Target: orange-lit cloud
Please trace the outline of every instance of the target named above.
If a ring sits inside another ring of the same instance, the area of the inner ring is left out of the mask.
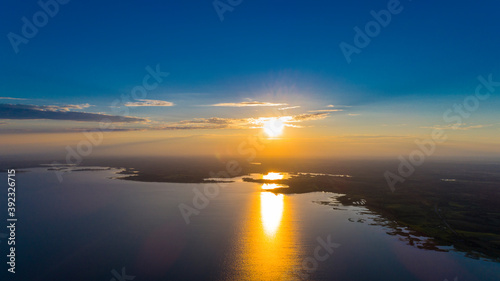
[[[216,117],[206,118],[198,118],[191,120],[185,120],[178,122],[169,124],[165,126],[161,126],[157,129],[167,130],[208,129],[242,129],[263,128],[264,124],[272,120],[278,120],[282,122],[284,126],[291,127],[300,127],[294,124],[307,121],[319,120],[328,117],[328,113],[314,113],[310,114],[303,114],[291,116],[269,117],[247,118],[220,118]]]

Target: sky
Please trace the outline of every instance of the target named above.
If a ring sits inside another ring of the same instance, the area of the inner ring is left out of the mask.
[[[415,141],[431,138],[433,129],[443,130],[448,137],[435,155],[461,157],[500,157],[498,142],[500,135],[499,109],[500,77],[499,1],[410,1],[263,1],[231,0],[209,1],[42,1],[3,2],[0,30],[4,36],[0,43],[0,152],[5,155],[65,154],[68,146],[75,147],[87,138],[85,131],[103,133],[103,141],[93,145],[94,155],[205,155],[238,154],[238,146],[251,136],[267,137],[267,147],[258,153],[264,156],[359,157],[391,157],[409,153],[416,148]]]

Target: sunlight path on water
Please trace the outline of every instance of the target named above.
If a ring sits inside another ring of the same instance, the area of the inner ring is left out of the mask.
[[[248,212],[249,216],[245,225],[243,226],[241,236],[238,243],[239,247],[233,270],[237,272],[238,280],[294,280],[287,277],[291,275],[300,263],[297,244],[297,233],[294,216],[293,212],[289,205],[288,198],[282,194],[276,195],[270,192],[257,192],[252,197],[251,203]]]

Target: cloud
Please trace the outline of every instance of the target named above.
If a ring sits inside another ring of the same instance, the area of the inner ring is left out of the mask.
[[[246,107],[265,106],[286,106],[289,104],[283,103],[272,103],[268,102],[250,101],[245,101],[247,102],[231,103],[223,103],[213,104],[209,106],[229,107]]]
[[[159,127],[158,129],[167,130],[185,130],[192,129],[190,130],[199,129],[240,129],[245,128],[248,124],[248,119],[224,118],[214,117],[209,118],[198,118],[191,120],[185,120]]]
[[[283,110],[287,110],[299,108],[302,106],[292,106],[288,107],[279,108],[277,109],[281,111]]]
[[[285,127],[301,127],[295,124],[303,122],[323,119],[328,117],[328,113],[313,113],[311,114],[303,114],[291,116],[269,117],[247,118],[221,118],[217,117],[205,118],[199,118],[191,120],[185,120],[159,127],[158,129],[166,130],[211,129],[249,129],[262,128],[268,122],[275,120],[281,121]]]
[[[342,109],[327,109],[325,110],[311,110],[307,112],[339,112],[344,110]]]
[[[66,105],[58,106],[54,105],[42,106],[33,106],[41,110],[48,111],[63,112],[67,112],[73,109],[82,109],[87,108],[91,106],[90,104],[86,103],[87,104],[73,105]],[[26,105],[29,106],[31,105]]]
[[[193,120],[188,120],[180,121],[179,124],[230,124],[235,120],[245,120],[243,119],[232,119],[224,118],[213,117],[209,118],[197,118]]]
[[[86,103],[87,104],[73,105],[40,105],[18,104],[0,104],[0,106],[8,107],[12,107],[17,109],[36,110],[41,111],[62,112],[67,112],[73,109],[82,109],[87,108],[91,106],[90,104]]]
[[[493,126],[492,124],[484,125],[469,125],[468,127],[466,123],[460,125],[452,124],[451,124],[444,126],[437,125],[428,127],[421,127],[419,128],[428,129],[449,130],[467,130],[484,128]]]
[[[158,129],[165,130],[186,130],[205,129],[227,129],[228,127],[224,125],[186,125],[174,124],[172,125],[164,126]]]
[[[137,99],[137,102],[129,102],[124,105],[127,106],[132,107],[147,106],[173,106],[175,105],[171,102],[158,100],[140,99]]]
[[[70,133],[93,132],[117,132],[140,131],[146,131],[146,128],[65,128],[48,128],[42,127],[44,128],[8,128],[0,130],[0,134],[8,134],[12,133],[19,134],[44,133]]]
[[[320,120],[325,118],[329,116],[329,113],[327,112],[320,112],[318,113],[306,114],[302,114],[294,116],[292,116],[292,122],[299,122],[315,120]]]
[[[331,108],[335,108],[333,107],[338,108],[348,108],[352,106],[342,105],[328,105],[325,107]]]
[[[6,97],[0,97],[0,100],[3,100],[1,99],[6,100],[26,100],[28,99],[20,98]]]
[[[348,116],[358,116],[362,114],[353,113],[349,113]]]
[[[52,105],[46,106],[18,104],[0,104],[0,119],[18,119],[22,120],[37,119],[60,120],[82,121],[89,122],[122,122],[126,123],[135,122],[144,122],[149,120],[141,118],[126,116],[116,116],[97,113],[77,112],[69,111],[72,109],[81,109],[91,106],[87,104],[79,105],[66,105],[58,106]]]

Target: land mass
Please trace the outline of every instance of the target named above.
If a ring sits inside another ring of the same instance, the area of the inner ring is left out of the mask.
[[[389,221],[395,221],[399,224],[407,227],[419,234],[434,238],[435,246],[454,246],[457,250],[466,252],[470,257],[500,261],[500,195],[500,189],[498,181],[491,181],[487,179],[467,180],[448,180],[419,178],[407,181],[393,192],[388,187],[387,182],[376,178],[350,177],[335,177],[323,175],[297,175],[287,179],[273,181],[258,179],[244,178],[245,182],[272,183],[289,186],[266,190],[275,193],[291,194],[323,191],[344,194],[336,199],[345,206],[362,204],[370,210],[384,217]],[[428,249],[439,249],[430,244],[422,247]],[[467,178],[464,174],[461,178]]]
[[[398,163],[388,161],[345,161],[290,159],[261,159],[257,165],[240,158],[238,177],[252,173],[266,173],[270,171],[282,171],[294,174],[291,178],[272,181],[247,177],[246,181],[260,183],[275,183],[287,186],[265,191],[287,194],[313,192],[330,192],[343,195],[335,199],[345,206],[362,204],[369,210],[383,217],[388,221],[394,221],[424,236],[433,238],[438,245],[449,246],[453,245],[457,250],[465,252],[472,258],[484,258],[500,262],[500,163],[430,162],[418,168],[413,175],[397,185],[393,193],[389,187],[383,175],[386,170],[395,171]],[[215,174],[223,174],[227,169],[227,161],[213,158],[149,158],[145,159],[129,158],[87,159],[79,166],[94,166],[124,168],[121,179],[151,182],[203,183],[212,182],[229,182],[234,179],[230,177],[213,179]],[[313,175],[308,173],[343,174],[353,177],[339,177],[324,175]],[[21,163],[14,165],[10,162],[5,168],[27,167]],[[33,161],[29,166],[33,167],[39,165]],[[438,249],[428,245],[425,249]]]

